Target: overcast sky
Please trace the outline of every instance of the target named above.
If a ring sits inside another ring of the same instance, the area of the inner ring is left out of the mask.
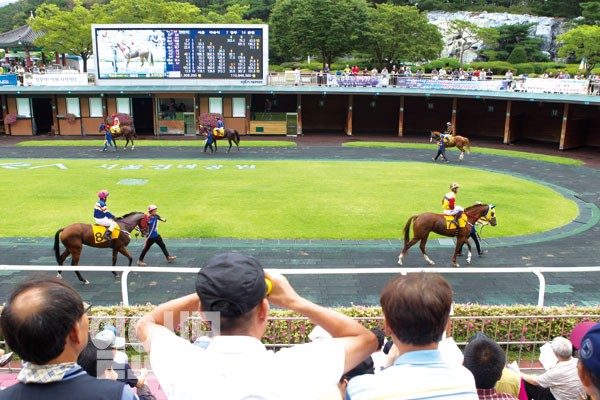
[[[8,4],[16,2],[16,0],[0,0],[0,7],[4,6]]]

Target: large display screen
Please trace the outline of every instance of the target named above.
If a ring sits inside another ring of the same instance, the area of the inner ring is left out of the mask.
[[[171,85],[180,80],[181,84],[190,84],[189,79],[200,85],[229,85],[233,84],[252,85],[266,84],[268,64],[268,25],[162,25],[136,24],[134,25],[93,25],[92,29],[98,82],[118,80],[119,85],[131,80],[167,79]]]

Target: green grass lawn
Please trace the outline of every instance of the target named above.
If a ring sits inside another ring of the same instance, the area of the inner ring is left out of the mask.
[[[524,152],[509,150],[496,149],[477,147],[471,146],[471,152],[481,154],[486,154],[522,158],[539,161],[549,162],[566,165],[584,165],[582,161],[564,157],[546,155],[534,153]],[[405,143],[383,142],[349,142],[343,144],[343,146],[354,147],[369,147],[392,148],[403,148],[426,149],[431,150],[434,154],[436,150],[435,143]],[[447,148],[447,151],[451,151],[458,152],[459,150],[455,148]]]
[[[204,238],[357,239],[396,239],[401,237],[401,230],[410,215],[430,211],[441,212],[441,200],[451,181],[459,181],[462,187],[458,195],[458,203],[465,207],[479,201],[497,205],[498,227],[486,229],[486,236],[512,236],[544,231],[569,223],[577,214],[577,206],[549,188],[505,174],[486,172],[462,167],[427,163],[383,162],[270,161],[256,160],[233,161],[165,160],[121,160],[108,162],[97,160],[3,160],[23,164],[12,169],[0,169],[4,189],[0,193],[0,202],[4,211],[0,233],[2,237],[25,236],[51,237],[60,227],[77,222],[93,222],[93,208],[98,190],[109,189],[109,210],[118,215],[133,211],[145,211],[148,204],[158,204],[160,215],[169,220],[161,226],[161,234],[173,238]],[[144,185],[122,184],[125,179],[148,180]]]
[[[62,139],[38,141],[33,140],[20,142],[15,146],[30,147],[71,147],[75,146],[79,147],[90,146],[101,146],[104,140],[103,137],[98,136],[97,140],[66,140]],[[136,147],[145,147],[149,146],[156,147],[197,147],[203,145],[204,137],[200,137],[195,140],[154,140],[136,139],[135,142]],[[294,147],[297,143],[290,141],[246,141],[242,139],[240,142],[241,146],[248,147]],[[120,148],[125,145],[125,141],[121,138],[117,138],[117,144]],[[218,140],[218,146],[228,146],[228,140]]]

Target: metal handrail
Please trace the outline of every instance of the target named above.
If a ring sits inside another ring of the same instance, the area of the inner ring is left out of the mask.
[[[592,266],[588,267],[547,267],[487,268],[446,268],[438,269],[430,267],[425,269],[419,268],[331,268],[279,269],[271,268],[267,270],[286,275],[332,275],[355,274],[400,274],[404,275],[411,273],[463,274],[484,273],[531,273],[536,275],[539,282],[538,307],[544,307],[545,287],[546,283],[543,273],[600,272],[600,266]],[[201,269],[197,267],[124,267],[116,266],[112,267],[100,266],[47,266],[11,265],[1,264],[0,271],[40,271],[55,272],[59,268],[64,271],[99,272],[109,272],[113,271],[122,273],[121,281],[122,301],[123,306],[129,306],[128,278],[131,272],[150,273],[196,273]]]

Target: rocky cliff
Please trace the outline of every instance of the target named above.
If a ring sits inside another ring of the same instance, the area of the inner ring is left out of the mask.
[[[457,41],[462,39],[454,38],[448,31],[449,23],[454,20],[466,20],[480,27],[499,27],[503,25],[517,25],[534,24],[530,31],[531,35],[543,40],[542,51],[546,53],[550,59],[556,60],[556,45],[555,40],[557,36],[567,31],[567,20],[558,18],[532,16],[527,14],[523,15],[504,13],[470,12],[454,12],[432,11],[427,14],[428,21],[437,26],[440,30],[442,34],[444,42],[444,47],[441,54],[441,58],[448,57],[458,57],[458,48]],[[477,56],[476,50],[482,46],[481,42],[474,41],[473,43],[467,43],[468,47],[463,57],[463,63],[469,63],[476,60]]]

